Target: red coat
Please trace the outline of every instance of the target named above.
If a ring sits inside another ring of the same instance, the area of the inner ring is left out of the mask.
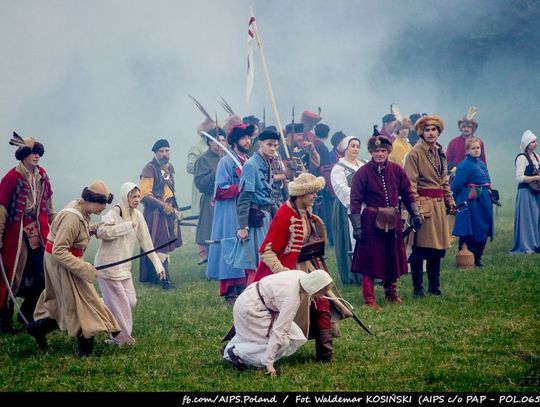
[[[401,217],[399,213],[396,214],[397,227],[393,231],[385,232],[375,227],[376,211],[364,209],[362,213],[362,226],[365,236],[365,242],[356,244],[352,262],[351,272],[358,273],[370,277],[385,280],[394,280],[407,272],[407,261],[401,225]],[[353,177],[351,188],[350,204],[352,213],[361,213],[362,203],[371,208],[388,207],[398,207],[398,198],[400,196],[405,206],[415,201],[410,186],[410,182],[404,170],[397,164],[387,161],[380,175],[377,170],[379,166],[372,160],[357,171]],[[384,185],[381,177],[384,176]]]
[[[23,241],[23,234],[21,230],[23,223],[23,215],[26,208],[26,203],[31,190],[29,183],[23,175],[13,168],[4,176],[0,183],[0,203],[7,211],[7,220],[4,231],[3,238],[2,259],[7,276],[15,295],[17,293],[20,281],[22,277],[23,267],[17,267],[19,255]],[[52,196],[52,189],[47,174],[43,168],[37,167],[41,176],[41,190],[42,192],[37,210],[37,222],[40,236],[44,247],[49,231],[49,222],[48,203]],[[3,309],[7,303],[8,294],[3,277],[0,280],[0,309]],[[13,276],[14,270],[20,270],[21,275]]]

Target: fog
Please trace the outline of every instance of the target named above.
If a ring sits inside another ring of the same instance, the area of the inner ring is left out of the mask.
[[[51,177],[57,208],[79,195],[82,188],[94,179],[103,179],[115,194],[124,181],[137,181],[142,167],[153,157],[151,146],[159,138],[167,138],[171,145],[171,161],[176,169],[180,205],[190,203],[191,179],[185,172],[187,150],[198,141],[196,126],[204,119],[187,95],[194,95],[221,122],[227,115],[217,102],[221,94],[241,116],[254,114],[260,118],[265,107],[267,124],[275,123],[264,81],[258,50],[254,48],[255,82],[249,107],[245,102],[247,20],[250,2],[237,0],[71,1],[0,1],[0,174],[15,166],[14,147],[7,145],[13,130],[24,137],[35,136],[47,148],[41,163]],[[499,186],[509,204],[515,193],[514,162],[523,130],[529,129],[540,136],[540,36],[534,25],[540,18],[540,1],[456,0],[449,1],[257,0],[252,2],[282,123],[290,122],[292,105],[298,121],[301,111],[322,109],[323,120],[333,131],[342,130],[365,141],[394,101],[405,114],[424,112],[439,114],[447,124],[440,140],[444,146],[459,133],[456,121],[465,115],[469,106],[478,106],[478,135],[484,139],[489,169],[495,186]]]

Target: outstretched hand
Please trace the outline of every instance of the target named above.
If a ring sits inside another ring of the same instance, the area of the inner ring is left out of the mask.
[[[277,377],[277,372],[273,365],[269,365],[267,366],[266,367],[267,371],[266,373],[268,376],[269,374],[271,378],[273,378]]]

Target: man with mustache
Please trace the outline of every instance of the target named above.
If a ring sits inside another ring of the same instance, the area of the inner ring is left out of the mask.
[[[181,232],[179,222],[183,217],[178,207],[175,192],[174,169],[170,161],[170,146],[167,140],[161,139],[154,143],[152,150],[156,156],[143,168],[140,178],[141,199],[144,206],[144,217],[148,225],[154,247],[159,247],[174,239],[178,240],[157,251],[158,256],[164,267],[166,276],[161,282],[162,289],[166,290],[175,288],[170,279],[169,269],[170,265],[170,253],[182,245]],[[139,281],[157,284],[161,281],[153,266],[147,257],[142,257],[140,263]]]

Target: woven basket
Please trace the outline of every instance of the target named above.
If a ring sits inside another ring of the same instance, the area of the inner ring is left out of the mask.
[[[466,244],[464,243],[461,250],[459,250],[456,254],[456,266],[462,269],[470,269],[475,267],[474,258],[474,254],[470,251],[468,249]]]

